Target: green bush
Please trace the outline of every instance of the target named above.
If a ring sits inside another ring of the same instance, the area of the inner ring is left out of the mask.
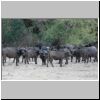
[[[97,41],[98,33],[98,19],[82,19],[76,18],[76,19],[71,18],[68,18],[64,19],[28,19],[30,20],[24,19],[2,19],[2,44],[6,46],[7,45],[19,46],[21,42],[22,46],[24,44],[30,46],[34,45],[34,43],[38,42],[42,42],[46,44],[52,44],[54,41],[59,40],[59,43],[62,44],[67,44],[67,43],[79,45],[82,44],[86,44],[92,42]]]

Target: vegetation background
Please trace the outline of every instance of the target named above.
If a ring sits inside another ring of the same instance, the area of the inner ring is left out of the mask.
[[[21,46],[33,46],[38,43],[42,43],[46,45],[57,44],[55,43],[64,44],[73,44],[78,45],[82,44],[86,45],[85,44],[97,41],[98,35],[98,19],[86,19],[74,18],[76,19],[70,18],[66,18],[64,19],[2,19],[2,45],[3,47],[8,46],[16,46],[14,47]]]

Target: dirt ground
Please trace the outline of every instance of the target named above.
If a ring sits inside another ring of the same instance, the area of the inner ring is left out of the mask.
[[[69,64],[67,65],[64,64],[65,61],[63,61],[63,67],[60,67],[58,63],[58,61],[53,61],[54,67],[51,66],[51,64],[49,64],[49,67],[46,67],[46,65],[42,65],[41,59],[39,57],[38,59],[38,64],[35,64],[35,63],[31,61],[29,64],[25,64],[21,62],[21,58],[20,61],[19,66],[16,66],[14,62],[13,64],[13,59],[7,59],[7,63],[5,63],[5,66],[2,66],[2,80],[97,80],[98,78],[98,64],[97,62],[81,63],[83,62],[79,63],[75,63],[75,60],[72,62],[71,63],[69,59]]]

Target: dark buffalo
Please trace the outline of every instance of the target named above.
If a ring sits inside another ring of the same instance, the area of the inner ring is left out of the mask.
[[[66,60],[65,64],[68,64],[68,60],[71,55],[72,57],[71,51],[67,48],[65,47],[58,50],[61,51],[65,52],[65,60]]]
[[[73,57],[75,56],[73,56],[76,46],[71,44],[66,44],[68,45],[64,45],[64,48],[68,48],[71,54],[71,63],[73,61]]]
[[[91,57],[93,57],[95,62],[96,60],[97,62],[97,48],[95,46],[91,46],[89,47],[84,47],[81,49],[82,55],[84,62],[88,62],[87,63],[89,62],[89,57],[91,62]]]
[[[81,49],[80,48],[76,48],[74,49],[73,50],[73,57],[76,57],[76,64],[78,61],[79,63],[82,55]]]
[[[46,61],[48,57],[48,55],[49,47],[45,46],[42,46],[40,52],[39,50],[40,57],[42,61],[42,65],[46,65]]]
[[[48,57],[48,51],[46,50],[40,50],[40,57],[42,61],[42,65],[46,65],[46,61]]]
[[[24,60],[25,64],[28,63],[29,64],[28,51],[26,48],[21,48],[19,49],[23,52],[22,59],[22,63]]]
[[[16,61],[16,65],[17,67],[19,60],[20,55],[21,57],[22,52],[18,49],[14,47],[5,47],[7,48],[3,48],[2,51],[3,64],[3,66],[6,61],[6,57],[10,58],[14,58]]]
[[[50,50],[48,54],[47,64],[47,68],[48,66],[49,60],[51,64],[53,67],[53,65],[52,61],[55,60],[59,60],[60,66],[61,67],[62,67],[62,63],[63,59],[66,59],[66,64],[68,64],[68,53],[70,53],[66,51],[68,50],[63,51],[65,50],[61,49],[56,51]]]
[[[31,48],[27,48],[22,51],[24,51],[23,56],[23,58],[25,62],[25,64],[28,63],[29,65],[29,61],[31,57],[33,60],[33,57],[36,65],[37,63],[37,58],[39,54],[39,49],[36,47],[33,48],[32,46]]]
[[[34,59],[34,60],[37,64],[37,60],[36,60],[39,54],[39,48],[37,47],[29,47],[31,48],[27,48],[28,55],[29,61],[31,57],[33,62],[33,57]]]

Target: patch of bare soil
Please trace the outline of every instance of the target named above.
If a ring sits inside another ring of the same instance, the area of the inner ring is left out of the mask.
[[[25,64],[21,62],[21,58],[20,61],[19,66],[16,66],[14,62],[13,64],[13,59],[7,59],[7,63],[5,63],[5,66],[2,66],[2,80],[97,80],[98,78],[98,64],[97,62],[81,63],[83,62],[79,63],[75,63],[75,61],[71,62],[70,61],[69,59],[69,64],[67,65],[64,64],[65,62],[64,60],[63,62],[63,67],[60,67],[59,63],[58,65],[58,61],[53,61],[54,67],[50,66],[52,65],[50,63],[48,68],[46,65],[42,65],[41,59],[39,57],[38,60],[38,64],[35,64],[35,63],[31,61],[29,64]]]

